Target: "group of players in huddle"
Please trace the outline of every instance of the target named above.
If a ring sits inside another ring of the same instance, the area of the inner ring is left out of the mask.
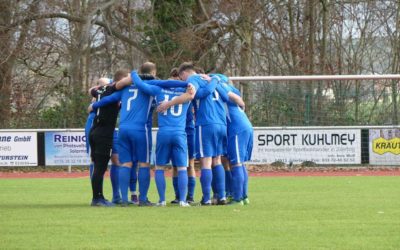
[[[140,67],[139,73],[120,70],[116,72],[112,81],[100,79],[104,83],[92,88],[89,92],[96,100],[87,108],[90,112],[85,130],[90,146],[90,155],[93,163],[90,174],[93,194],[91,206],[107,206],[135,204],[141,206],[166,206],[166,184],[164,172],[166,165],[173,163],[173,185],[176,199],[170,203],[176,203],[183,207],[187,207],[194,203],[194,194],[196,179],[194,160],[199,159],[201,170],[200,180],[202,193],[201,205],[249,204],[248,193],[248,175],[244,163],[250,159],[253,145],[253,128],[244,111],[244,103],[238,90],[230,84],[227,76],[220,74],[205,74],[191,63],[187,62],[172,70],[168,80],[156,80],[156,65],[148,62]],[[157,203],[151,203],[147,197],[150,184],[150,170],[152,114],[155,108],[158,113],[158,129],[156,141],[155,164],[155,180],[159,198]],[[105,199],[103,193],[103,179],[110,157],[112,162],[110,172],[113,194],[112,203]],[[115,129],[118,113],[120,113],[118,133]],[[136,182],[139,186],[139,196],[136,191]],[[131,197],[127,196],[130,189]]]

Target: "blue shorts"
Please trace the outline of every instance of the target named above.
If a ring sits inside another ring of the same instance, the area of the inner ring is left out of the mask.
[[[251,158],[252,151],[253,145],[253,131],[254,130],[250,129],[244,131],[237,134],[232,134],[228,136],[228,145],[227,150],[228,150],[227,154],[231,165],[237,165],[245,162],[250,160]]]
[[[114,130],[113,139],[112,150],[112,154],[118,154],[118,146],[119,148],[118,141],[118,131],[116,130]]]
[[[224,155],[226,150],[227,138],[227,129],[226,125],[214,124],[207,125],[201,126],[196,127],[196,157],[197,159],[205,157],[214,157]]]
[[[173,166],[178,167],[188,167],[188,154],[187,137],[185,131],[158,131],[157,135],[156,152],[156,165],[161,166],[167,165],[171,161]]]
[[[189,134],[187,134],[187,138],[188,152],[189,159],[194,159],[195,157],[195,134],[193,133]]]
[[[118,146],[119,159],[120,163],[132,162],[139,161],[137,162],[149,163],[150,159],[150,152],[149,147],[150,143],[148,134],[147,129],[145,130],[121,129],[120,127],[118,135],[119,147]]]
[[[90,112],[87,118],[87,120],[85,126],[85,130],[86,146],[86,150],[89,155],[90,155],[90,148],[89,139],[89,135],[93,122],[93,121],[95,117],[95,113],[94,112]]]

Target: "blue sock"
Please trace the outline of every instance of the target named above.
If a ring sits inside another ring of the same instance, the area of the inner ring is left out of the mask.
[[[139,189],[139,201],[143,202],[147,201],[147,194],[149,189],[150,183],[150,167],[139,167],[138,175]]]
[[[222,165],[217,165],[213,167],[213,179],[216,179],[216,190],[218,194],[218,198],[221,199],[226,198],[225,193],[225,171]],[[215,175],[214,173],[215,171]]]
[[[119,170],[119,184],[121,193],[121,197],[123,202],[128,202],[128,188],[129,184],[130,174],[131,169],[128,167],[121,166]]]
[[[120,196],[119,189],[119,167],[116,165],[112,164],[110,168],[110,177],[112,188],[112,194],[113,200],[117,200],[121,198]]]
[[[211,169],[201,169],[201,173],[200,182],[201,183],[203,196],[202,201],[205,202],[211,200],[211,184],[213,177]]]
[[[235,201],[239,201],[243,198],[242,196],[243,192],[244,180],[243,170],[241,166],[237,166],[232,168],[232,174],[233,192],[233,197]]]
[[[194,195],[194,192],[196,184],[196,178],[194,177],[188,177],[188,197],[191,199],[193,199]]]
[[[244,178],[243,189],[243,197],[244,199],[248,197],[248,173],[246,167],[243,165],[242,164],[242,169]]]
[[[90,178],[91,179],[93,175],[94,165],[94,164],[92,161],[89,166],[89,170]]]
[[[129,188],[131,193],[136,192],[137,180],[138,180],[137,169],[137,164],[138,163],[134,162],[131,169],[130,176],[130,181]]]
[[[188,190],[188,178],[187,171],[186,169],[184,170],[179,170],[178,173],[178,183],[179,197],[179,201],[186,201],[186,197]]]
[[[233,194],[231,194],[232,192],[231,187],[232,183],[231,181],[232,177],[231,170],[225,170],[225,182],[226,196],[230,196]]]
[[[212,181],[211,186],[213,194],[213,198],[214,198],[218,199],[217,184],[216,185],[217,181],[216,175],[217,175],[215,168],[212,168],[212,174],[214,178],[212,178]]]
[[[178,181],[178,177],[176,176],[177,177],[172,177],[173,186],[175,194],[175,199],[178,199],[179,197]]]
[[[159,202],[165,201],[166,183],[164,174],[164,170],[158,170],[158,168],[155,172],[155,180],[157,188],[157,189],[159,196]]]

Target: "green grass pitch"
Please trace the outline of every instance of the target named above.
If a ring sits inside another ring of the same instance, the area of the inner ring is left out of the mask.
[[[400,177],[294,177],[260,178],[250,178],[250,196],[251,204],[247,206],[221,206],[181,208],[177,206],[169,206],[164,208],[152,207],[134,207],[94,208],[89,206],[91,198],[89,180],[85,178],[71,179],[0,179],[0,249],[400,249]],[[157,201],[155,184],[152,179],[149,196],[152,201]],[[109,179],[105,179],[105,194],[110,198],[110,188]],[[196,198],[200,199],[200,185],[197,181]],[[170,184],[167,189],[167,197],[172,198],[172,189]]]

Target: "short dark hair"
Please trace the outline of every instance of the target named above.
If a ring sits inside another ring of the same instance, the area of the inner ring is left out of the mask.
[[[126,69],[119,69],[121,70],[117,70],[114,75],[113,81],[117,82],[118,81],[119,81],[127,76],[128,73],[129,75],[129,71]]]
[[[205,73],[204,69],[198,66],[195,66],[194,69],[195,70],[197,74],[205,74]]]
[[[179,75],[178,68],[174,67],[175,68],[172,68],[169,74],[169,77],[179,77]]]
[[[156,65],[154,63],[150,62],[146,62],[142,64],[139,69],[139,73],[142,74],[151,74],[152,71],[156,70]]]
[[[181,74],[182,72],[187,70],[191,70],[195,71],[195,67],[192,62],[184,62],[179,66],[178,71],[178,73]]]

